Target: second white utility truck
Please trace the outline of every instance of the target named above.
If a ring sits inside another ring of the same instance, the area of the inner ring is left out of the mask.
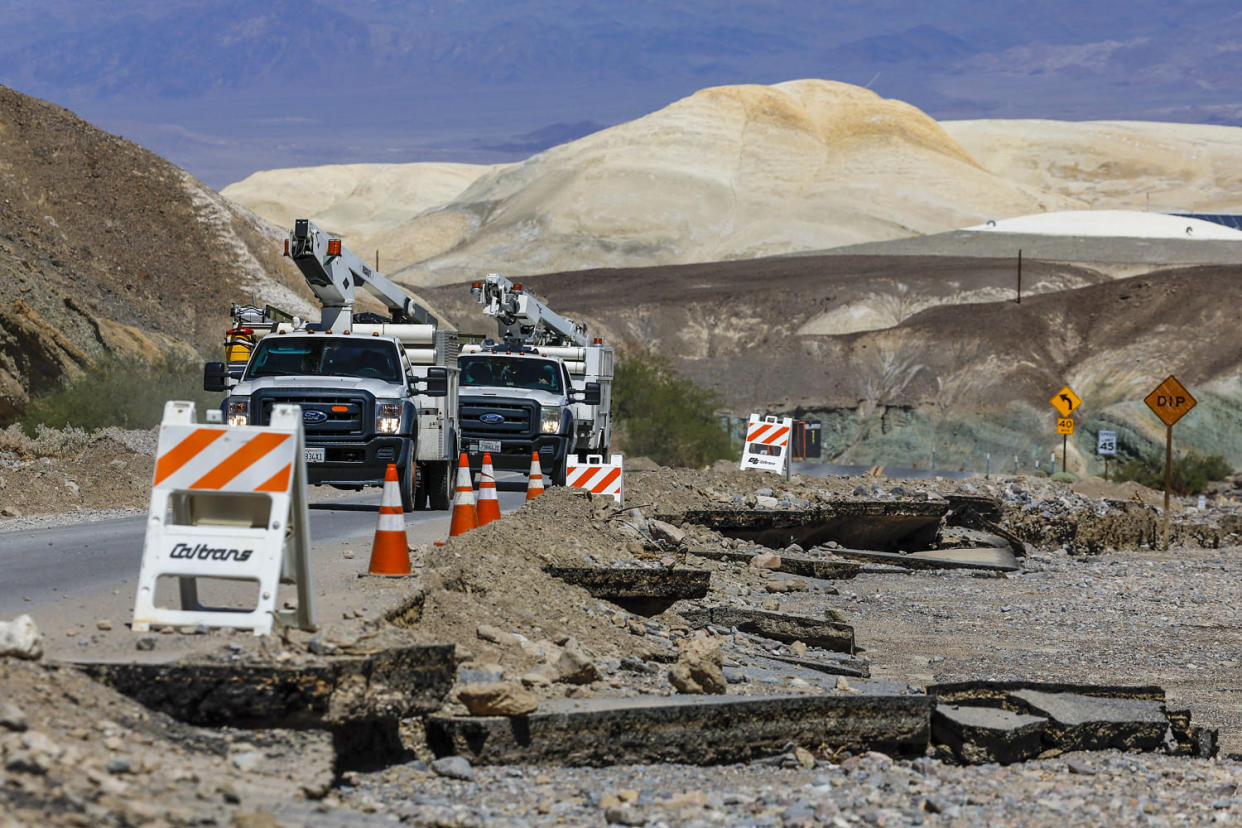
[[[309,482],[349,489],[383,485],[388,463],[397,466],[403,508],[450,509],[454,486],[452,471],[459,453],[457,333],[439,329],[438,320],[404,291],[346,249],[339,240],[305,219],[298,219],[285,245],[285,253],[296,264],[323,307],[320,322],[311,323],[277,312],[234,306],[235,325],[226,342],[229,363],[207,363],[203,388],[229,392],[222,406],[225,420],[230,425],[267,425],[274,404],[301,405]],[[353,311],[356,287],[365,288],[387,306],[391,318]]]
[[[483,453],[490,453],[496,470],[529,472],[532,452],[538,455],[543,472],[557,485],[564,485],[568,455],[608,454],[612,428],[610,406],[615,352],[599,338],[588,339],[585,326],[559,315],[501,274],[488,274],[483,281],[474,283],[471,289],[483,312],[498,322],[498,338],[462,347],[459,363],[461,374],[460,419],[463,450],[467,452],[472,469],[480,468]]]

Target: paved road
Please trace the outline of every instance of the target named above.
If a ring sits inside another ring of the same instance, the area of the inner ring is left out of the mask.
[[[68,595],[75,595],[109,587],[119,588],[123,582],[136,580],[140,569],[146,520],[145,516],[125,518],[0,534],[0,618],[5,618]],[[310,516],[312,545],[365,537],[375,531],[379,489],[345,494],[312,505]],[[499,492],[501,511],[511,511],[524,503],[524,493]],[[449,512],[415,512],[406,515],[407,525],[448,518]]]

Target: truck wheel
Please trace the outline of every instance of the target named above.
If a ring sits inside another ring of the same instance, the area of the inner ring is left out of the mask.
[[[411,512],[416,508],[418,501],[417,492],[419,485],[418,465],[412,456],[398,471],[398,481],[401,498],[402,512]]]
[[[418,466],[418,474],[417,485],[414,496],[415,506],[415,510],[424,510],[427,508],[428,498],[427,489],[428,473],[426,464],[419,463]]]
[[[567,453],[550,473],[549,477],[551,485],[563,486],[566,484],[567,472],[567,465],[568,455]]]
[[[437,463],[430,465],[431,472],[427,483],[430,501],[430,510],[451,510],[455,491],[455,483],[452,463]]]

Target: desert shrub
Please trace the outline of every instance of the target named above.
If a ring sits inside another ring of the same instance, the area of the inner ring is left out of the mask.
[[[33,435],[24,432],[19,424],[15,423],[0,431],[0,453],[10,453],[23,458],[46,457],[64,457],[76,455],[86,447],[90,440],[90,434],[82,429],[70,427],[63,429],[50,428],[41,423],[36,426]]]
[[[1057,472],[1051,475],[1050,480],[1057,483],[1064,483],[1071,484],[1077,481],[1077,477],[1071,473],[1065,472]]]
[[[202,391],[202,363],[188,358],[171,359],[155,363],[112,357],[100,361],[77,377],[34,399],[18,422],[26,435],[36,437],[40,426],[55,429],[76,428],[91,431],[112,426],[130,429],[152,428],[160,423],[166,400],[194,400],[200,409],[219,406],[220,395]]]
[[[1170,489],[1174,494],[1187,495],[1202,492],[1208,482],[1226,478],[1233,472],[1223,455],[1205,455],[1195,452],[1188,452],[1174,458],[1170,472]],[[1135,481],[1151,489],[1164,490],[1164,454],[1159,452],[1132,459],[1121,465],[1114,478],[1117,482]]]
[[[719,459],[738,459],[738,453],[734,451],[727,431],[715,413],[721,402],[718,394],[678,375],[666,357],[644,350],[621,351],[616,364],[612,395],[615,441],[630,454],[646,456],[663,465],[674,466],[703,467]]]

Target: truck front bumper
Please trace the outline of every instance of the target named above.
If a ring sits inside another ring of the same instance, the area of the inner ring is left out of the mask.
[[[532,452],[538,452],[542,472],[547,476],[552,470],[560,467],[566,455],[569,442],[564,435],[541,435],[533,439],[503,439],[499,451],[487,450],[491,455],[494,469],[498,471],[515,471],[529,474]],[[462,437],[462,449],[467,455],[472,472],[481,469],[486,439]]]
[[[385,436],[359,442],[318,442],[307,440],[306,445],[308,459],[322,449],[324,459],[319,462],[306,462],[308,482],[312,484],[344,485],[348,486],[367,485],[383,485],[388,464],[396,464],[399,470],[407,463],[414,448],[415,440],[409,437]]]

